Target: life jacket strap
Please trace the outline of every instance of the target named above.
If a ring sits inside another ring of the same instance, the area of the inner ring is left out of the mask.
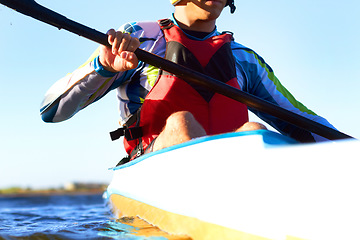
[[[140,109],[142,108],[138,109],[136,113],[131,116],[123,126],[123,127],[117,129],[111,132],[110,133],[111,140],[114,141],[118,139],[122,136],[126,136],[125,137],[128,141],[137,139],[142,137],[143,135],[141,127],[139,127]],[[133,125],[136,125],[132,127],[129,127]]]
[[[143,136],[142,129],[141,127],[131,127],[129,128],[125,127],[121,127],[114,131],[110,132],[110,136],[112,141],[119,139],[122,135],[123,136],[129,141],[137,139],[142,137]]]
[[[116,167],[117,167],[121,165],[125,164],[138,157],[139,157],[144,154],[144,152],[142,142],[140,142],[132,151],[131,153],[123,158],[117,163]]]
[[[168,19],[162,19],[158,21],[159,25],[160,25],[161,29],[168,29],[176,25],[174,23],[171,19],[167,18]]]

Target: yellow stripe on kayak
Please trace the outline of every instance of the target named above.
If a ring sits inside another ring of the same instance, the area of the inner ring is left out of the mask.
[[[152,206],[126,197],[116,194],[112,194],[110,197],[110,201],[114,213],[118,218],[127,217],[133,217],[137,216],[149,223],[158,227],[167,233],[175,235],[188,236],[195,240],[213,240],[228,239],[235,240],[233,239],[244,240],[274,240],[252,234],[239,231],[214,224],[205,222],[195,218],[169,212]],[[305,240],[303,239],[287,236],[285,240]]]

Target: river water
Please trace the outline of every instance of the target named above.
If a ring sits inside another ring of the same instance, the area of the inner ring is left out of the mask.
[[[133,235],[137,232],[137,228],[123,223],[113,218],[101,195],[97,194],[88,195],[64,195],[42,196],[8,197],[0,197],[0,240],[21,239],[29,239],[33,240],[48,239],[130,239],[163,240],[168,238],[163,237],[149,236],[146,237]]]

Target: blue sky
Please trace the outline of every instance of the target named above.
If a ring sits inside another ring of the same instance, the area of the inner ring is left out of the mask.
[[[50,26],[20,14],[1,5],[0,10],[0,81],[1,85],[0,106],[1,153],[0,158],[0,187],[18,186],[38,188],[49,187],[56,187],[71,181],[110,182],[112,173],[106,169],[113,166],[125,155],[120,141],[111,142],[107,132],[117,129],[118,113],[115,92],[110,93],[100,101],[81,112],[66,122],[54,124],[43,123],[40,118],[39,107],[46,90],[57,80],[83,63],[98,45],[71,33]],[[226,8],[218,22],[218,30],[233,30],[237,41],[253,49],[266,60],[282,83],[300,101],[309,108],[328,119],[337,129],[360,139],[360,129],[358,122],[360,115],[359,99],[360,79],[360,18],[358,14],[360,7],[360,2],[356,0],[330,1],[320,0],[287,1],[283,0],[274,1],[259,0],[257,1],[236,1],[237,10],[232,16]],[[105,1],[83,0],[67,1],[57,0],[37,2],[74,20],[103,32],[111,28],[117,28],[127,21],[144,20],[154,20],[169,17],[174,8],[167,2],[141,1],[109,0]]]

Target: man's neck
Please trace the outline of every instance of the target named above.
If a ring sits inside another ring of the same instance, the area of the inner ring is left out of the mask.
[[[174,17],[176,20],[180,28],[187,30],[196,31],[207,32],[211,32],[215,29],[216,21],[214,20],[203,20],[195,18],[187,13],[187,12],[180,8],[176,8],[175,10]]]
[[[182,29],[183,32],[187,34],[187,35],[192,37],[196,39],[204,39],[208,37],[213,32],[208,32],[194,31],[190,30]]]

